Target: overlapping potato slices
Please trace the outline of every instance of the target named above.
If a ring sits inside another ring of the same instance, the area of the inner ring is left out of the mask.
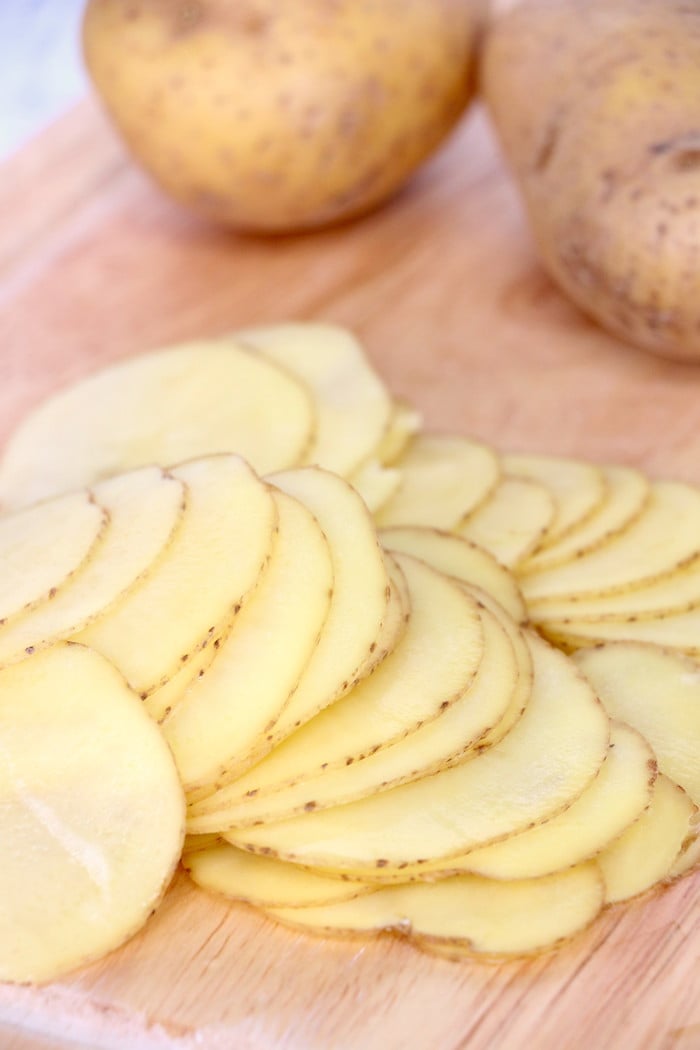
[[[459,535],[474,542],[495,555],[502,564],[511,568],[517,565],[540,544],[554,518],[554,500],[545,486],[531,479],[507,476],[502,478],[490,497],[467,517],[457,530]]]

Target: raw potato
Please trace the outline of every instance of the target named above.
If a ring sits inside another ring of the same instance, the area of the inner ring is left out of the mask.
[[[94,487],[95,496],[108,513],[109,521],[101,541],[81,568],[51,600],[18,619],[0,628],[0,663],[6,663],[23,656],[28,647],[38,648],[59,639],[73,636],[133,589],[154,568],[177,534],[183,520],[187,498],[185,484],[155,467],[145,467],[107,480]]]
[[[384,466],[394,465],[409,445],[412,438],[419,434],[422,428],[422,417],[419,411],[409,404],[400,400],[393,402],[391,415],[388,427],[373,454],[375,459]]]
[[[423,434],[415,437],[395,465],[401,470],[401,482],[395,494],[378,512],[376,519],[381,528],[409,525],[429,526],[450,531],[456,528],[471,511],[488,497],[498,483],[500,470],[497,455],[486,446],[462,437]]]
[[[554,499],[555,513],[542,541],[542,546],[557,541],[590,516],[602,503],[605,497],[605,480],[600,469],[591,464],[559,457],[519,453],[502,456],[503,471],[509,475],[534,481],[545,486]]]
[[[94,482],[129,469],[155,463],[166,466],[214,453],[237,452],[260,473],[292,467],[302,460],[314,436],[315,420],[312,394],[288,372],[251,351],[235,345],[231,338],[190,343],[120,361],[51,396],[28,415],[10,438],[0,462],[0,504],[15,507]]]
[[[633,619],[625,622],[579,623],[574,619],[563,622],[547,618],[543,623],[543,632],[555,638],[560,637],[565,644],[573,649],[609,641],[626,640],[653,643],[659,646],[671,648],[694,657],[700,657],[700,606],[680,613],[663,613],[656,617],[638,621]]]
[[[383,889],[345,902],[313,908],[270,909],[270,914],[287,925],[302,927],[320,934],[369,932],[384,930],[410,936],[421,948],[429,940],[450,950],[494,957],[531,955],[555,946],[587,927],[600,911],[604,901],[601,877],[595,864],[587,864],[545,878],[512,882],[496,882],[475,876],[460,876],[431,884],[414,884]]]
[[[212,637],[207,639],[200,650],[191,657],[172,677],[143,699],[144,706],[152,719],[161,725],[167,719],[186,694],[197,678],[201,678],[211,666],[218,651],[231,629],[237,613],[232,615],[224,625],[219,625]]]
[[[77,492],[14,513],[0,516],[0,625],[4,625],[6,621],[53,599],[73,577],[99,545],[108,525],[108,513],[86,492]]]
[[[696,4],[680,0],[572,0],[528,0],[495,23],[487,39],[482,66],[482,90],[508,160],[518,180],[544,266],[564,291],[588,314],[625,341],[672,358],[697,361],[700,356],[700,314],[697,272],[698,143],[700,43]]]
[[[0,877],[0,980],[41,982],[51,980],[116,948],[143,925],[163,895],[179,859],[184,835],[184,798],[172,759],[164,740],[118,672],[97,653],[70,643],[60,643],[0,671],[0,831],[4,845]]]
[[[540,543],[554,516],[554,502],[548,490],[542,485],[530,479],[510,477],[504,477],[488,500],[470,514],[466,521],[458,527],[458,534],[488,550],[505,566],[513,568]]]
[[[292,231],[319,226],[366,212],[390,196],[446,136],[470,99],[473,86],[473,53],[483,5],[480,0],[419,0],[398,9],[395,0],[330,5],[324,0],[264,0],[243,7],[220,0],[200,0],[196,7],[128,0],[90,0],[84,20],[84,46],[89,72],[114,122],[134,154],[166,191],[203,215],[227,226],[262,231]]]
[[[242,459],[233,455],[219,455],[192,461],[172,470],[173,475],[187,485],[188,499],[182,524],[153,572],[74,637],[111,659],[138,693],[147,695],[165,682],[204,645],[226,613],[242,602],[255,586],[269,556],[276,519],[275,505],[269,492]]]
[[[391,498],[399,488],[401,481],[401,472],[397,469],[383,466],[376,459],[370,459],[349,476],[349,482],[362,498],[372,514],[376,514]]]
[[[372,878],[373,871],[455,855],[502,838],[550,818],[574,802],[594,779],[608,751],[610,723],[598,699],[569,660],[533,634],[529,639],[536,671],[531,696],[522,718],[498,745],[438,774],[341,807],[307,814],[281,823],[226,833],[226,838],[237,845],[295,862]]]
[[[293,373],[312,391],[315,400],[316,428],[313,442],[306,455],[306,461],[347,477],[369,457],[381,441],[389,425],[392,413],[392,402],[384,385],[370,365],[360,344],[350,332],[335,326],[318,323],[292,323],[240,330],[234,336],[235,340],[258,351],[265,357]]]

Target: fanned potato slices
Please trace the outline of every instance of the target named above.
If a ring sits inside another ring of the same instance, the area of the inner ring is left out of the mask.
[[[476,509],[458,529],[458,534],[489,551],[504,565],[513,568],[540,543],[554,517],[554,501],[548,490],[542,485],[530,479],[511,477],[504,477],[484,504]]]
[[[384,466],[376,460],[372,459],[368,461],[349,476],[349,482],[362,498],[370,511],[375,513],[388,502],[397,490],[401,481],[401,474],[398,469]]]
[[[606,466],[600,468],[606,484],[606,495],[599,507],[579,525],[575,526],[563,537],[557,541],[549,543],[518,568],[525,574],[561,565],[603,545],[622,531],[641,515],[650,497],[651,484],[641,472],[627,467]]]
[[[183,865],[194,882],[204,889],[217,893],[233,900],[245,902],[263,908],[287,908],[323,905],[351,899],[369,891],[374,888],[364,884],[339,880],[273,859],[258,856],[239,850],[227,843],[219,843],[208,848],[185,854]]]
[[[592,464],[554,456],[518,453],[502,456],[502,466],[505,474],[530,480],[543,484],[553,497],[555,508],[554,518],[548,527],[542,542],[543,547],[560,539],[600,507],[606,495],[605,480],[601,470]]]
[[[660,771],[685,789],[695,804],[700,803],[700,665],[686,657],[654,646],[629,642],[618,642],[578,651],[572,658],[591,684],[611,717],[626,722],[638,730],[650,744],[656,756]]]
[[[315,433],[315,412],[311,394],[302,383],[267,359],[228,340],[194,342],[124,360],[65,389],[38,406],[13,433],[0,462],[0,504],[18,506],[84,485],[132,468],[155,463],[166,466],[219,452],[237,452],[261,473],[298,464],[306,454]]]
[[[0,867],[0,980],[38,982],[51,980],[118,947],[144,924],[167,887],[180,856],[184,832],[184,798],[172,758],[161,735],[118,672],[101,655],[72,643],[60,643],[0,671],[0,829],[4,858]]]
[[[9,619],[50,601],[66,585],[99,545],[108,525],[108,513],[93,498],[89,492],[79,491],[9,514],[0,515],[0,626]]]
[[[276,520],[275,504],[270,493],[243,460],[236,456],[223,454],[193,461],[173,469],[172,474],[187,486],[188,498],[184,518],[164,556],[140,584],[75,636],[115,662],[137,693],[147,694],[165,682],[200,649],[225,615],[253,589],[269,557]]]
[[[191,685],[207,671],[232,626],[234,615],[225,627],[219,626],[211,637],[206,640],[201,649],[192,656],[173,676],[143,699],[144,706],[151,718],[161,725],[185,695]]]
[[[436,529],[424,527],[399,526],[380,530],[379,536],[385,548],[408,554],[418,558],[447,575],[467,584],[472,584],[491,594],[510,614],[518,623],[527,620],[526,608],[515,577],[488,552],[467,540]]]
[[[450,531],[457,527],[463,519],[493,491],[499,479],[500,471],[498,458],[491,448],[465,438],[440,435],[421,434],[415,437],[395,464],[401,470],[401,482],[393,497],[377,512],[376,519],[379,526],[416,525],[430,526]]]
[[[693,823],[697,816],[697,809],[685,791],[662,774],[655,784],[650,806],[635,823],[597,858],[605,885],[606,903],[614,903],[639,895],[671,875],[674,864],[684,844],[693,831]]]
[[[649,501],[640,516],[625,529],[602,546],[562,565],[521,577],[521,586],[528,604],[533,606],[539,616],[546,615],[548,601],[563,597],[604,594],[643,586],[671,573],[700,552],[700,490],[678,482],[656,482],[652,485]]]
[[[330,472],[311,467],[272,475],[268,479],[272,484],[301,502],[315,515],[329,543],[333,570],[333,593],[329,610],[318,644],[292,696],[272,728],[266,751],[325,707],[349,691],[357,679],[370,670],[383,655],[377,643],[388,612],[391,588],[383,555],[370,514],[361,499],[347,483]]]
[[[241,343],[251,347],[298,377],[312,392],[315,400],[316,428],[313,442],[306,455],[306,461],[346,477],[371,455],[386,433],[392,416],[392,401],[383,383],[373,369],[357,339],[345,329],[323,323],[288,323],[242,330],[233,337]]]
[[[601,704],[569,659],[532,634],[530,639],[535,671],[532,693],[522,717],[499,744],[439,774],[397,787],[367,799],[274,824],[229,832],[226,837],[234,844],[306,865],[372,878],[374,871],[460,854],[543,822],[573,803],[593,780],[607,753],[611,725]]]
[[[272,548],[270,562],[253,594],[244,604],[210,667],[194,683],[163,724],[163,732],[172,749],[185,790],[214,788],[219,780],[230,779],[248,764],[260,738],[275,721],[314,651],[329,609],[333,578],[328,542],[310,511],[295,499],[278,490],[272,490],[278,514],[278,529]]]
[[[687,611],[678,613],[663,613],[656,617],[642,620],[610,621],[601,623],[591,622],[579,623],[574,619],[563,621],[546,619],[542,621],[543,632],[555,639],[560,639],[565,646],[575,649],[609,641],[625,640],[650,643],[674,649],[689,656],[700,657],[700,607],[695,607]]]
[[[109,519],[101,540],[82,566],[52,599],[0,628],[0,664],[22,657],[29,646],[35,649],[61,638],[67,638],[77,633],[140,582],[166,550],[182,523],[186,500],[185,485],[156,467],[144,467],[101,483],[94,488],[96,498],[107,511]]]
[[[414,938],[420,947],[430,948],[429,941],[456,954],[462,951],[493,957],[531,955],[552,947],[586,928],[600,911],[604,901],[601,877],[595,864],[587,864],[547,877],[516,882],[497,882],[475,876],[459,876],[434,883],[413,884],[382,889],[347,901],[313,908],[270,909],[269,913],[280,921],[321,934],[390,931]]]

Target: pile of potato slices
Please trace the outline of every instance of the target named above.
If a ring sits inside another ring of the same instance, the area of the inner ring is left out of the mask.
[[[700,782],[700,588],[700,489],[674,482],[652,482],[637,470],[535,455],[503,454],[465,437],[424,433],[416,410],[393,399],[351,333],[322,323],[258,328],[127,359],[64,390],[34,409],[6,444],[0,474],[0,827],[12,853],[0,872],[0,979],[47,981],[122,944],[155,909],[179,861],[202,888],[254,905],[282,923],[327,935],[393,930],[440,956],[499,958],[541,953],[586,928],[607,905],[627,900],[692,870],[698,859]]]

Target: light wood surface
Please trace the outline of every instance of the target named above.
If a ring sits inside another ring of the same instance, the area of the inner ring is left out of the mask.
[[[641,465],[653,474],[700,480],[700,370],[656,360],[607,338],[564,301],[539,271],[512,186],[505,177],[483,118],[476,113],[402,197],[378,214],[352,226],[301,238],[243,239],[207,228],[163,199],[127,161],[99,115],[88,102],[0,170],[0,440],[31,405],[56,386],[109,360],[172,341],[259,321],[316,316],[351,325],[366,341],[372,358],[396,394],[413,400],[434,428],[471,433],[504,449],[533,449]],[[312,1050],[693,1050],[700,1046],[700,876],[687,879],[654,898],[611,911],[589,931],[556,955],[508,965],[457,964],[426,957],[395,938],[321,940],[281,929],[243,906],[232,906],[196,891],[181,874],[146,930],[112,956],[44,989],[0,987],[0,1045],[5,1050],[44,1050],[48,1047]]]

